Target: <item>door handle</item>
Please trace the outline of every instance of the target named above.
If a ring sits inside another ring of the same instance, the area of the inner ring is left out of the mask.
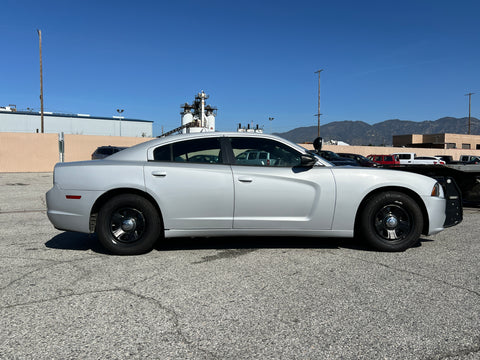
[[[153,171],[152,174],[153,176],[158,177],[165,177],[167,175],[166,171]]]
[[[246,177],[242,176],[237,179],[241,182],[247,183],[251,183],[253,180],[252,178],[248,177]]]

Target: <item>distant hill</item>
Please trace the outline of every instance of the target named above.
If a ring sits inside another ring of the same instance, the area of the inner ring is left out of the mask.
[[[392,135],[421,134],[430,134],[447,133],[466,134],[468,127],[468,117],[463,118],[446,117],[433,121],[426,121],[418,122],[394,119],[385,121],[371,125],[361,121],[342,121],[329,123],[321,126],[320,130],[320,134],[325,141],[332,140],[339,140],[347,143],[351,145],[392,145]],[[317,127],[315,126],[297,128],[283,133],[277,133],[277,135],[297,143],[312,142],[317,135]],[[471,134],[480,135],[480,120],[471,117]]]

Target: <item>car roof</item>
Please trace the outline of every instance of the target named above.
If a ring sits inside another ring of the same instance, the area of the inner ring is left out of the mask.
[[[150,140],[128,148],[109,156],[108,160],[147,161],[147,152],[152,148],[184,140],[215,137],[231,137],[254,138],[258,138],[269,139],[281,142],[290,146],[303,153],[307,153],[306,149],[298,145],[283,138],[273,135],[261,133],[233,132],[203,132],[199,133],[195,133],[171,135]]]

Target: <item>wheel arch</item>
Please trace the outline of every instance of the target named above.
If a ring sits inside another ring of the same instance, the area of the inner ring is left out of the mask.
[[[108,191],[101,195],[95,202],[92,208],[90,213],[90,217],[89,228],[91,233],[95,232],[96,226],[96,222],[98,213],[104,204],[111,199],[116,196],[126,194],[134,194],[142,197],[151,202],[158,212],[162,227],[164,226],[163,222],[163,218],[161,210],[156,200],[149,194],[145,192],[138,189],[132,188],[116,188]]]
[[[359,230],[360,220],[360,216],[362,212],[370,198],[378,194],[385,192],[394,191],[406,194],[414,200],[419,206],[422,213],[423,219],[423,223],[422,234],[426,235],[429,230],[429,218],[427,210],[425,204],[419,195],[414,191],[410,189],[402,187],[392,186],[388,186],[375,189],[366,195],[361,202],[356,212],[354,230],[354,235],[358,234]]]

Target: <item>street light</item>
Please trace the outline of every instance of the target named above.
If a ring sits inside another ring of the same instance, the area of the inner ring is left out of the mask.
[[[118,116],[118,117],[120,121],[120,129],[119,131],[121,137],[122,135],[122,121],[123,117],[122,116]],[[124,109],[119,109],[115,110],[119,113],[119,115],[123,113],[124,111]]]

